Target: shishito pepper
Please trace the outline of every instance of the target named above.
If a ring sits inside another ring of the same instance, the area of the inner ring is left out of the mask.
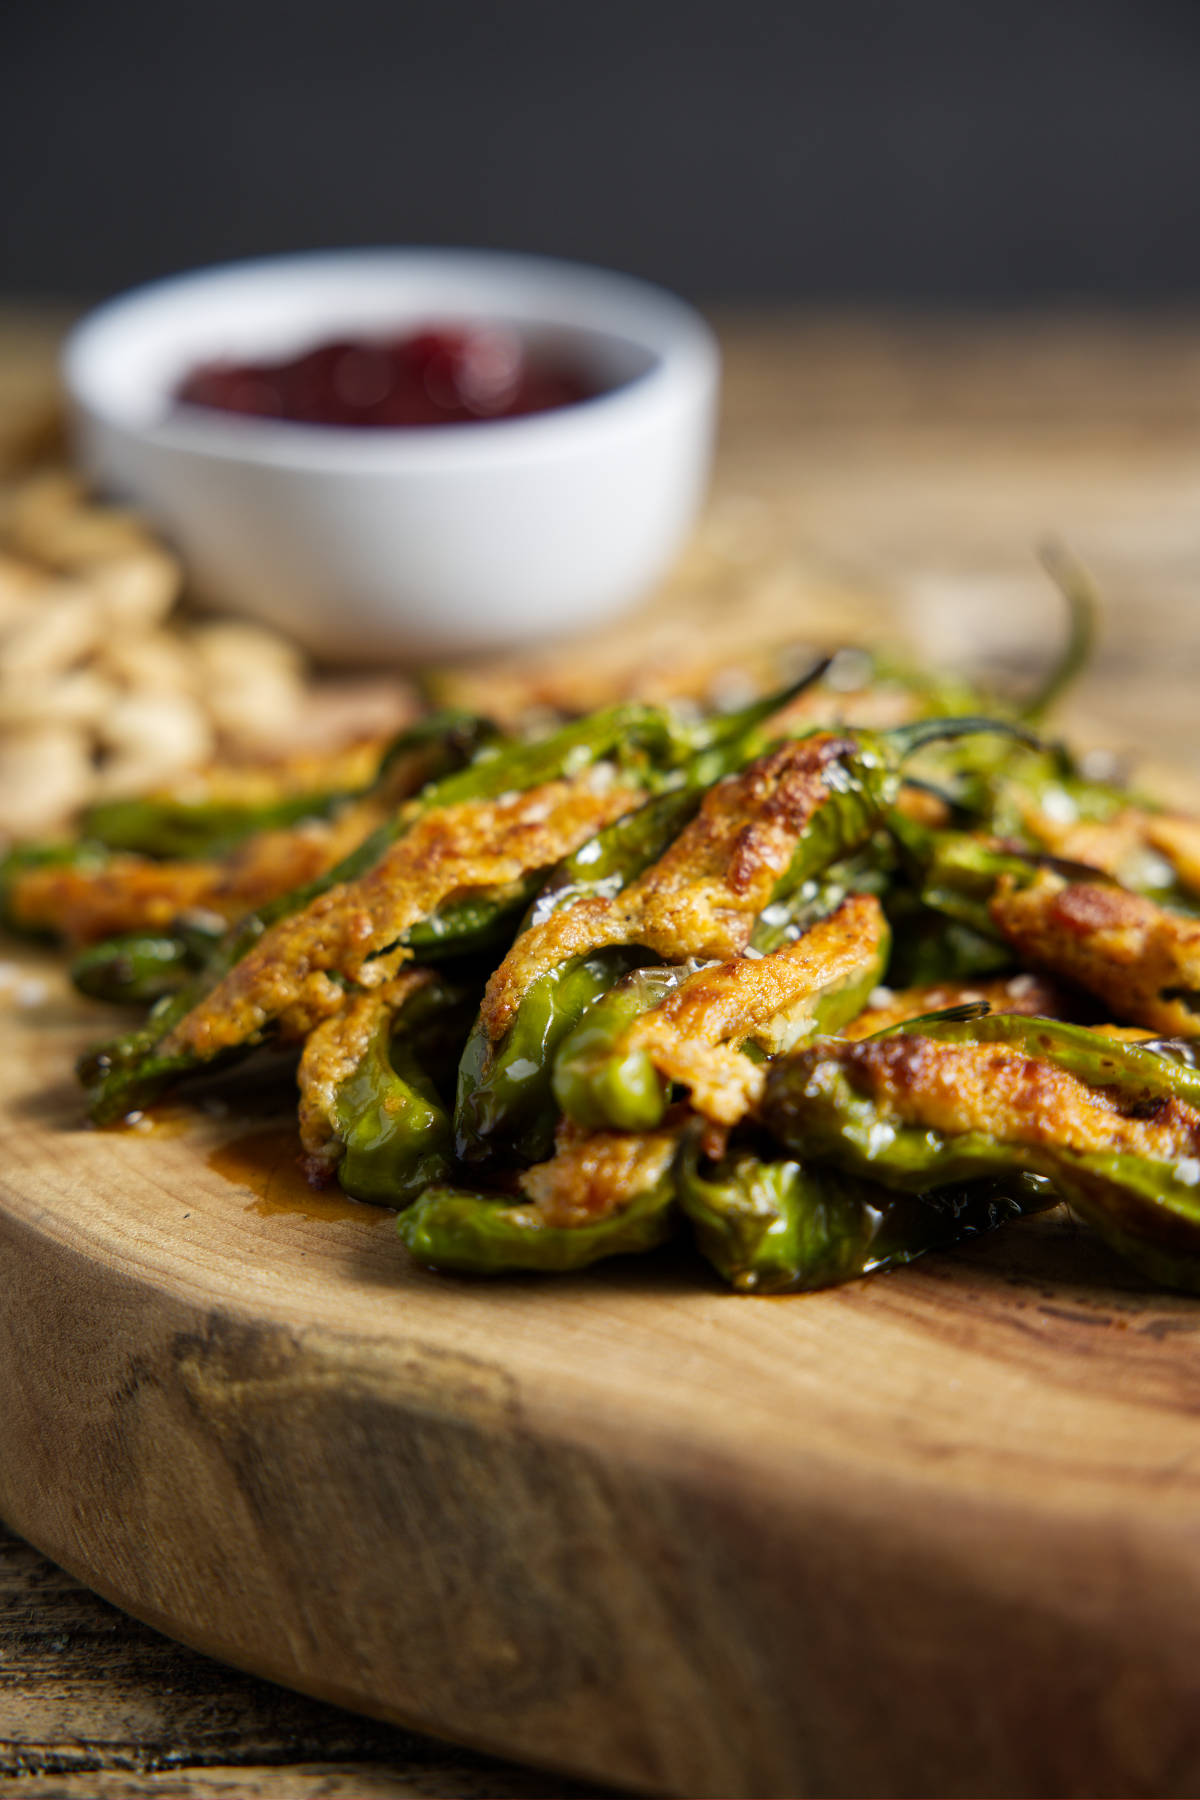
[[[202,924],[180,921],[171,933],[132,932],[84,949],[71,964],[71,981],[80,993],[109,1004],[150,1004],[178,990],[189,977],[202,967],[219,935]]]
[[[765,955],[756,952],[696,970],[676,967],[643,968],[626,976],[585,1015],[561,1046],[554,1064],[553,1091],[564,1115],[582,1127],[645,1130],[658,1125],[665,1113],[673,1080],[689,1090],[693,1107],[724,1125],[738,1122],[759,1092],[762,1077],[741,1051],[779,1052],[811,1034],[835,1031],[861,1011],[886,968],[890,932],[876,898],[854,894],[806,932]]]
[[[469,1048],[458,1112],[460,1154],[472,1158],[508,1113],[523,1110],[525,1097],[514,1098],[506,1069],[514,1062],[532,1100],[539,1062],[527,1046],[547,1044],[546,1018],[559,984],[587,959],[604,958],[615,980],[629,964],[612,953],[634,947],[675,965],[694,957],[714,961],[744,951],[761,913],[869,842],[900,790],[904,758],[925,742],[990,730],[1027,737],[1020,727],[969,717],[919,722],[886,734],[817,731],[775,747],[740,771],[708,787],[693,816],[659,855],[647,856],[643,838],[631,880],[606,852],[598,861],[604,874],[592,885],[576,854],[577,872],[541,902],[488,986],[479,1026]],[[558,1042],[569,1022],[557,1010],[552,1024]],[[544,1132],[547,1115],[543,1086],[536,1098]],[[520,1018],[526,1004],[532,1009],[528,1031]]]
[[[449,983],[431,970],[409,969],[394,984],[395,998],[385,990],[348,997],[343,1014],[322,1023],[308,1038],[300,1065],[301,1127],[310,1175],[324,1179],[335,1170],[342,1190],[361,1200],[402,1208],[427,1186],[448,1176],[452,1150],[451,1117],[438,1081],[450,1075],[476,1002],[476,993]]]
[[[494,1042],[484,1015],[476,1021],[461,1062],[455,1116],[457,1156],[470,1164],[493,1156],[533,1163],[549,1155],[558,1114],[549,1083],[556,1049],[587,1009],[642,957],[631,947],[609,946],[565,961],[540,975],[524,994],[504,1035]],[[697,812],[712,783],[744,766],[765,748],[764,730],[768,720],[817,679],[826,665],[822,663],[792,685],[722,719],[718,735],[681,767],[677,784],[611,824],[566,858],[545,882],[524,925],[531,928],[580,901],[615,897],[659,858]]]
[[[1114,1016],[1164,1034],[1200,1035],[1200,921],[1132,891],[1089,866],[989,843],[967,833],[924,831],[892,818],[892,827],[916,873],[921,909],[946,917],[974,940],[991,940],[1007,963],[1046,970],[1071,981],[1100,999]],[[900,979],[912,979],[909,965]]]
[[[828,1038],[776,1063],[769,1074],[761,1116],[771,1134],[793,1154],[911,1193],[961,1181],[1026,1173],[1047,1179],[1120,1255],[1164,1285],[1200,1290],[1200,1072],[1152,1050],[1062,1022],[999,1014],[971,1021],[920,1021],[857,1044]]]
[[[402,733],[371,782],[327,797],[328,805],[299,807],[298,820],[243,808],[255,830],[224,835],[229,841],[206,842],[205,807],[163,800],[111,802],[118,815],[132,814],[153,837],[153,820],[163,814],[165,837],[155,839],[156,850],[178,849],[179,855],[149,854],[120,842],[123,835],[137,839],[138,829],[89,835],[70,845],[20,847],[0,863],[0,891],[5,919],[14,929],[57,936],[72,944],[90,945],[120,936],[127,962],[137,933],[158,940],[173,930],[175,919],[210,913],[220,932],[225,921],[264,907],[330,868],[431,776],[459,766],[495,734],[487,722],[442,716]],[[220,803],[223,820],[230,806]]]
[[[718,741],[730,727],[725,720],[681,721],[663,709],[629,703],[574,722],[534,742],[484,747],[467,767],[445,776],[400,809],[339,864],[313,882],[241,921],[219,942],[199,976],[157,1006],[145,1028],[104,1046],[81,1061],[80,1076],[93,1090],[91,1114],[98,1123],[110,1122],[155,1098],[166,1086],[200,1065],[235,1053],[258,1038],[258,1033],[203,1050],[188,1041],[184,1026],[272,927],[297,914],[337,886],[364,877],[415,824],[440,808],[495,800],[575,776],[600,761],[616,761],[634,784],[661,781],[699,748]],[[435,932],[439,955],[446,952],[457,906],[462,949],[475,948],[490,921],[519,912],[529,895],[505,888],[490,896],[485,892],[447,906],[451,919]]]
[[[899,1193],[833,1168],[789,1158],[768,1162],[746,1149],[731,1152],[702,1174],[697,1133],[690,1131],[683,1139],[676,1168],[676,1194],[680,1209],[692,1223],[699,1249],[720,1275],[741,1293],[772,1293],[818,1289],[905,1264],[931,1250],[947,1248],[1057,1201],[1048,1184],[1027,1176],[971,1183],[918,1195]]]
[[[596,1133],[563,1147],[549,1162],[526,1172],[521,1179],[523,1198],[513,1199],[499,1194],[433,1186],[398,1221],[399,1236],[418,1261],[440,1269],[493,1274],[513,1270],[568,1272],[615,1255],[644,1253],[667,1239],[673,1227],[675,1186],[672,1170],[677,1134],[675,1130],[640,1134]]]
[[[83,836],[112,850],[170,859],[218,856],[256,832],[288,826],[302,820],[325,817],[348,801],[385,791],[399,799],[464,762],[485,743],[497,739],[496,729],[486,719],[457,709],[434,712],[397,732],[384,747],[370,779],[353,787],[316,788],[252,802],[223,799],[188,800],[155,795],[99,802],[87,809],[82,820]]]

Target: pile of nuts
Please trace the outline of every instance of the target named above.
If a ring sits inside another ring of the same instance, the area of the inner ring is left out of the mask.
[[[303,658],[290,643],[264,628],[241,622],[173,622],[182,583],[180,565],[135,516],[88,500],[72,477],[54,472],[25,482],[0,497],[0,835],[26,837],[60,830],[89,802],[152,790],[219,757],[235,759],[267,751],[295,734],[308,692]]]

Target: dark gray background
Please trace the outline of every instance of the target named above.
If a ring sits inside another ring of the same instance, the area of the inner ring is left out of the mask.
[[[1,291],[86,298],[180,267],[246,253],[322,245],[407,241],[508,245],[588,258],[648,275],[701,298],[1016,302],[1085,296],[1099,301],[1186,298],[1200,294],[1200,0],[847,0],[826,4],[710,0],[307,0],[0,0],[0,168],[3,172]]]

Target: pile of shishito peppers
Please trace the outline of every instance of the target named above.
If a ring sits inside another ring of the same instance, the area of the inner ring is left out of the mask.
[[[891,668],[849,680],[844,656],[737,713],[700,715],[630,703],[520,737],[458,714],[435,714],[391,744],[368,790],[244,806],[154,800],[95,810],[77,843],[14,852],[3,878],[8,922],[73,938],[77,986],[106,1001],[153,1002],[145,1023],[83,1059],[95,1121],[117,1123],[190,1074],[223,1066],[261,1044],[300,1044],[301,1123],[309,1172],[363,1199],[400,1208],[400,1237],[419,1261],[439,1269],[567,1271],[689,1231],[711,1265],[739,1291],[812,1289],[892,1266],[1062,1200],[1143,1273],[1168,1285],[1200,1289],[1200,1077],[1190,1051],[1200,1032],[1200,826],[1088,775],[1068,750],[1030,729],[1082,656],[1087,624],[1077,580],[1071,649],[1034,702],[1014,710],[955,685]],[[266,868],[254,909],[233,920],[195,903],[163,923],[171,892],[224,894],[247,859]],[[272,850],[302,832],[329,864],[291,891],[272,892]],[[89,944],[88,917],[130,928]]]

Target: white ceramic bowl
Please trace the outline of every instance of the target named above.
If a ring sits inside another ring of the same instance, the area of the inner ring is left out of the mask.
[[[107,303],[85,319],[68,339],[63,362],[77,445],[84,466],[106,490],[134,500],[174,538],[202,595],[283,628],[320,653],[342,660],[405,659],[473,653],[586,626],[611,615],[646,591],[669,565],[692,523],[705,488],[714,431],[719,365],[714,339],[698,313],[660,289],[604,271],[532,256],[439,249],[396,249],[307,254],[223,266],[163,281]],[[286,357],[329,337],[457,320],[511,321],[533,343],[564,350],[607,389],[595,399],[535,416],[475,424],[391,429],[308,426],[171,406],[182,375],[209,359]]]

